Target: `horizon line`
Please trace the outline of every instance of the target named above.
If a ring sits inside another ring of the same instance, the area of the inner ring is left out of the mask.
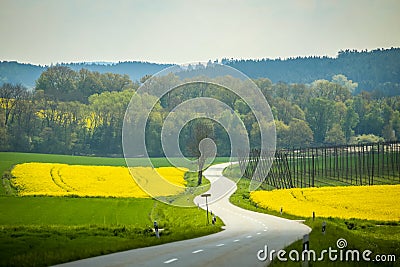
[[[84,64],[98,65],[102,65],[106,66],[115,65],[123,63],[144,63],[162,65],[178,65],[194,63],[205,63],[210,61],[213,62],[217,61],[221,64],[222,61],[244,61],[251,60],[256,61],[271,60],[273,61],[278,60],[282,61],[298,59],[315,58],[324,58],[337,59],[342,52],[366,53],[370,52],[379,51],[383,51],[395,49],[400,49],[400,46],[391,46],[390,48],[386,47],[381,47],[368,50],[369,49],[342,49],[337,52],[335,56],[326,55],[319,55],[315,54],[311,55],[301,55],[286,57],[273,57],[251,58],[245,58],[223,57],[211,60],[212,59],[204,60],[194,60],[190,62],[174,62],[176,63],[167,62],[144,60],[139,59],[137,60],[125,60],[111,61],[107,60],[79,61],[60,61],[55,63],[53,62],[45,64],[13,59],[13,60],[5,59],[7,60],[0,60],[0,63],[16,63],[36,66],[43,67],[47,67],[61,65]]]

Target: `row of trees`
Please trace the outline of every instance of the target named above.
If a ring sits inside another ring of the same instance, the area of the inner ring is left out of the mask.
[[[42,73],[33,92],[19,85],[3,84],[0,88],[0,151],[16,151],[75,154],[122,155],[121,132],[126,108],[138,85],[123,76],[99,73],[82,70],[78,72],[62,67],[53,67]],[[272,83],[267,77],[254,80],[270,104],[275,121],[278,147],[297,147],[341,144],[355,142],[383,141],[396,140],[400,129],[400,97],[374,98],[370,93],[364,92],[353,96],[357,84],[349,80],[343,75],[335,75],[329,80],[317,80],[310,84],[298,84]],[[148,119],[146,138],[149,154],[153,156],[159,156],[163,154],[160,141],[163,124],[169,113],[178,105],[189,99],[201,96],[217,99],[225,103],[235,111],[243,122],[253,148],[259,146],[259,128],[253,113],[244,101],[228,90],[212,84],[188,83],[185,87],[178,88],[161,98]],[[219,155],[229,155],[231,141],[221,125],[209,120],[206,124],[209,132],[206,136],[215,140]],[[189,144],[200,137],[195,135],[197,126],[189,124],[180,131],[180,141],[184,155],[194,155],[197,147]],[[180,78],[172,74],[167,76],[152,79],[152,83],[158,83],[165,86]],[[215,78],[215,82],[222,81],[233,86],[241,86],[239,81],[232,77],[225,76]],[[137,105],[145,105],[154,96],[144,95],[137,101]],[[228,114],[222,112],[219,116],[229,118]]]
[[[400,130],[400,97],[392,97],[373,99],[370,93],[364,92],[355,96],[351,94],[352,82],[347,80],[347,86],[337,82],[338,74],[330,81],[324,80],[317,80],[309,86],[298,84],[289,85],[285,84],[266,86],[270,89],[269,100],[273,107],[274,116],[277,121],[278,142],[281,147],[303,146],[334,145],[357,142],[357,140],[372,141],[395,140]],[[344,80],[344,76],[340,75],[339,80]],[[369,139],[362,135],[370,135]]]
[[[70,102],[57,101],[40,91],[26,91],[18,85],[4,84],[0,89],[0,103],[2,110],[0,117],[0,151],[15,151],[72,154],[121,154],[121,135],[122,121],[126,108],[134,91],[130,89],[119,92],[106,92],[89,96],[87,104],[76,101]],[[11,92],[20,92],[11,98],[4,97]]]
[[[43,91],[47,96],[59,101],[78,101],[87,104],[89,96],[108,91],[114,91],[118,92],[129,89],[137,89],[139,85],[131,81],[128,75],[121,75],[121,74],[93,72],[86,69],[82,69],[76,71],[68,67],[59,65],[60,66],[52,66],[42,73],[36,83],[35,91]]]

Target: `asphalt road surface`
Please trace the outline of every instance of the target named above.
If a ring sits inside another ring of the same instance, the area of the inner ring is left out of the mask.
[[[222,170],[231,163],[212,165],[203,174],[212,183],[209,192],[211,196],[207,198],[209,211],[218,216],[225,224],[224,230],[215,234],[203,237],[156,246],[137,249],[81,260],[60,265],[59,266],[183,266],[225,266],[229,267],[258,266],[264,266],[268,265],[268,260],[262,261],[258,259],[257,254],[260,250],[265,250],[266,245],[269,251],[278,250],[303,237],[303,235],[309,233],[311,229],[300,222],[285,219],[265,214],[258,213],[246,210],[233,205],[229,201],[229,197],[236,189],[236,184],[227,178],[222,176]],[[206,210],[205,197],[195,197],[195,203]],[[212,217],[210,214],[210,223]],[[260,256],[264,256],[263,252]]]

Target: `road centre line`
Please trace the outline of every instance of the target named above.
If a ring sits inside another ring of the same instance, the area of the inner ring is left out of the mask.
[[[178,260],[177,258],[173,258],[171,259],[163,262],[166,264],[168,264]]]
[[[203,250],[201,249],[194,251],[191,253],[196,254],[200,252],[203,252]]]
[[[219,247],[224,246],[224,244],[222,243],[215,246]]]
[[[239,242],[241,240],[237,239],[232,242]]]

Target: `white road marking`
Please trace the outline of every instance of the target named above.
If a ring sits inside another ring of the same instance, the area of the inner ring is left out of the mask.
[[[215,246],[219,247],[224,246],[224,244],[222,243]]]
[[[252,236],[250,235],[245,238],[252,238]]]
[[[267,229],[262,230],[265,231],[267,231]]]
[[[260,235],[262,233],[258,232],[257,235]]]
[[[166,261],[163,263],[168,264],[178,260],[177,258],[173,258],[171,259]]]
[[[237,239],[232,242],[239,242],[241,240]]]
[[[196,254],[203,251],[204,250],[200,249],[195,251],[191,252],[194,254]]]

